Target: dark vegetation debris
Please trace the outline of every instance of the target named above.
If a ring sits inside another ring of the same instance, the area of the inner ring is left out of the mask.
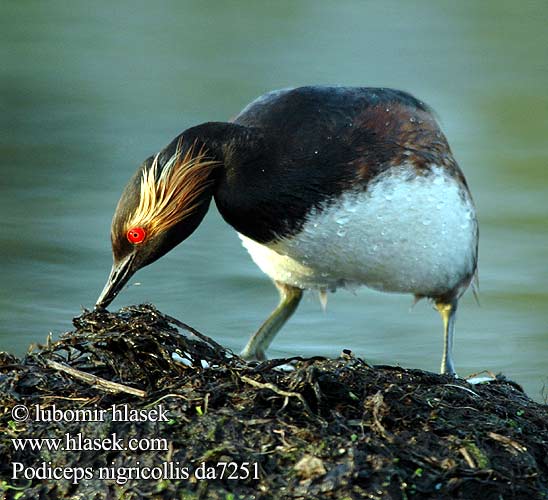
[[[462,380],[417,370],[370,365],[345,350],[339,359],[295,358],[248,364],[209,338],[149,305],[127,307],[116,313],[92,310],[74,319],[75,329],[20,359],[5,353],[0,354],[0,490],[6,499],[51,499],[60,498],[113,499],[267,498],[400,499],[447,498],[478,499],[525,499],[548,498],[548,406],[532,401],[517,384],[500,377],[487,384],[472,385]],[[189,478],[149,480],[98,479],[66,480],[12,479],[14,461],[36,469],[44,463],[52,467],[111,468],[123,473],[131,468],[158,467],[167,462],[188,470]],[[62,438],[67,434],[102,440],[111,435],[139,439],[164,438],[169,444],[167,451],[81,451],[15,450],[12,438]],[[137,410],[167,409],[168,421],[116,422],[108,412],[105,421],[14,422],[11,410],[16,405],[63,410],[110,409],[114,404]],[[240,467],[236,474],[241,479],[199,479],[194,473],[199,467],[219,475],[219,462],[251,465],[249,478]],[[280,369],[291,362],[293,371]]]

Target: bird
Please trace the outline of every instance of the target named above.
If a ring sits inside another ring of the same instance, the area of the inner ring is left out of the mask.
[[[388,88],[313,85],[271,91],[252,101],[235,118],[226,122],[207,122],[185,129],[162,150],[146,159],[128,182],[115,209],[111,227],[113,266],[107,281],[95,305],[100,310],[109,305],[136,271],[160,258],[189,237],[201,223],[213,199],[222,218],[234,228],[255,264],[272,280],[279,293],[279,304],[251,337],[240,355],[246,360],[264,360],[271,341],[296,310],[305,290],[316,290],[324,303],[327,291],[362,286],[385,292],[408,294],[432,301],[443,322],[443,350],[440,373],[456,376],[452,350],[458,301],[466,290],[477,283],[479,229],[475,206],[465,177],[457,162],[430,106],[406,92]]]

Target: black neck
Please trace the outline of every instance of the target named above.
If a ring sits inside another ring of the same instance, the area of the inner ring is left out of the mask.
[[[161,153],[160,165],[172,157],[178,147],[184,151],[193,146],[206,148],[208,157],[219,162],[219,166],[212,170],[211,175],[213,182],[212,188],[203,194],[207,196],[213,196],[219,211],[227,223],[233,226],[237,231],[258,241],[264,242],[272,240],[275,235],[281,233],[286,224],[277,212],[279,206],[272,207],[272,201],[265,203],[273,195],[274,179],[264,184],[264,179],[272,170],[269,166],[275,159],[274,149],[264,136],[261,129],[224,122],[207,122],[188,129],[174,139]]]
[[[171,143],[163,152],[168,157],[172,156],[181,140],[183,151],[195,144],[206,146],[210,158],[219,161],[219,166],[212,171],[213,186],[204,195],[213,197],[224,220],[240,233],[260,243],[265,243],[297,233],[301,228],[311,207],[319,204],[328,196],[323,191],[334,189],[330,176],[336,169],[324,169],[325,175],[310,179],[310,172],[317,169],[317,159],[313,151],[318,148],[306,148],[290,134],[266,132],[259,128],[244,126],[234,123],[208,122],[186,130]],[[328,187],[322,191],[316,180]]]
[[[262,135],[257,129],[240,125],[234,123],[220,122],[207,122],[188,129],[175,139],[172,143],[176,146],[177,142],[182,138],[183,142],[183,149],[188,145],[194,144],[205,146],[209,156],[218,161],[227,169],[242,161],[250,161],[257,160],[262,147],[263,139]]]
[[[219,167],[214,168],[210,174],[213,181],[211,188],[204,192],[204,198],[214,198],[218,209],[224,220],[240,233],[260,243],[265,243],[298,233],[301,229],[311,208],[327,202],[344,187],[347,173],[344,168],[332,168],[335,163],[327,153],[320,161],[316,153],[324,147],[331,152],[330,144],[307,144],[294,132],[281,129],[275,131],[231,123],[209,122],[188,129],[175,139],[162,153],[167,159],[174,154],[178,145],[184,150],[194,145],[205,146],[211,159],[219,161]],[[202,207],[207,211],[207,204]]]

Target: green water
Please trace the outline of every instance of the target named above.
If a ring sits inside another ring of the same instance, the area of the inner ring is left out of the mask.
[[[0,349],[23,353],[30,342],[43,342],[50,330],[56,334],[71,328],[71,318],[94,304],[110,268],[109,223],[121,189],[139,163],[187,127],[204,121],[228,119],[255,97],[271,89],[315,83],[397,87],[411,92],[434,107],[470,184],[478,209],[481,227],[480,259],[481,307],[476,305],[470,293],[463,299],[457,324],[456,365],[461,375],[483,370],[501,371],[524,385],[532,397],[543,400],[542,388],[548,381],[548,180],[548,6],[547,2],[473,1],[449,2],[361,1],[323,2],[317,0],[265,2],[3,2],[0,12],[0,190],[2,286],[0,292]],[[274,288],[250,260],[235,235],[213,208],[197,233],[170,254],[138,274],[112,307],[149,301],[237,351],[278,301]],[[441,353],[441,322],[429,304],[421,303],[410,312],[411,297],[382,294],[364,289],[354,295],[343,290],[331,295],[326,315],[311,293],[270,349],[270,356],[294,354],[336,356],[345,347],[373,362],[437,370]]]

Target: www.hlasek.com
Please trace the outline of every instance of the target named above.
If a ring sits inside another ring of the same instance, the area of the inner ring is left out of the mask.
[[[31,451],[102,451],[167,451],[169,448],[168,440],[164,438],[132,438],[126,439],[119,437],[115,432],[104,438],[88,438],[79,433],[72,435],[66,432],[62,438],[11,438],[14,449],[18,451],[26,450]]]

